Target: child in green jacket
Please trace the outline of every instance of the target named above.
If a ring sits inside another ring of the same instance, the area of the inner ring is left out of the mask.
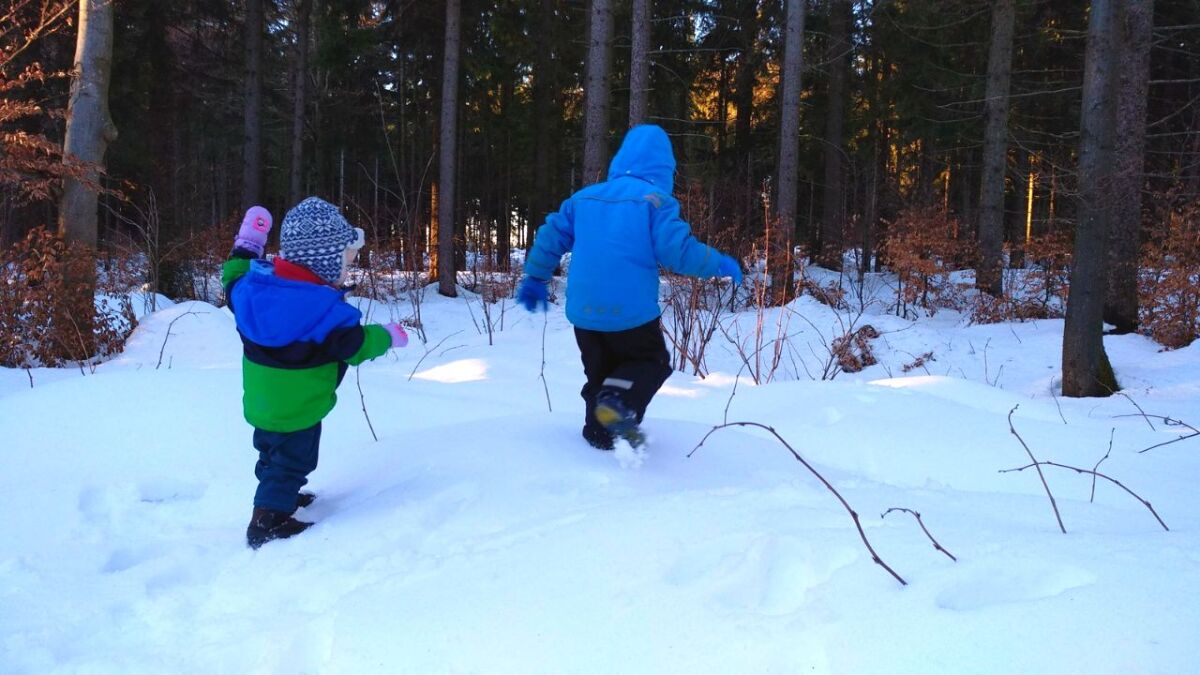
[[[270,213],[260,206],[248,210],[228,261],[224,264],[222,282],[244,346],[243,371],[244,417],[254,427],[253,444],[260,455],[254,471],[259,482],[247,535],[247,545],[256,549],[268,541],[297,535],[312,524],[292,517],[297,508],[309,505],[316,496],[300,492],[317,463],[322,420],[336,404],[336,391],[349,365],[358,365],[407,344],[407,336],[400,324],[361,325],[362,313],[345,301],[344,284],[348,267],[365,241],[362,229],[352,227],[334,205],[311,196],[288,212],[280,228],[280,255],[271,262],[261,258],[271,223]]]

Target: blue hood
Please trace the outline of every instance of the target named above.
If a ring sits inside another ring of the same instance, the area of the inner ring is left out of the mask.
[[[610,164],[607,179],[611,180],[624,176],[634,176],[650,183],[667,194],[671,194],[673,190],[673,179],[676,165],[670,140],[666,133],[661,127],[654,125],[639,125],[630,130],[625,137],[619,150]]]
[[[239,331],[254,343],[266,347],[280,347],[300,341],[322,342],[332,330],[356,325],[361,321],[361,312],[344,301],[343,293],[334,288],[313,283],[283,279],[276,276],[271,262],[256,260],[251,263],[250,270],[233,288],[230,300],[233,307]]]

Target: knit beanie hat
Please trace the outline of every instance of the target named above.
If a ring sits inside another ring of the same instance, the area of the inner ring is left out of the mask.
[[[305,199],[287,213],[280,228],[280,254],[283,259],[303,265],[331,284],[336,283],[342,274],[344,251],[358,240],[358,233],[342,215],[337,207],[317,197],[310,197]]]

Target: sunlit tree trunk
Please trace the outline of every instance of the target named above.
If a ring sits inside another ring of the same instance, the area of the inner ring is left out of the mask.
[[[457,107],[458,103],[461,5],[459,0],[447,0],[446,7],[445,35],[439,149],[438,236],[437,238],[439,294],[449,297],[456,297],[455,235],[455,195],[457,132]]]
[[[1138,326],[1138,304],[1137,281],[1140,233],[1148,89],[1150,77],[1149,69],[1153,20],[1153,0],[1123,0],[1115,31],[1118,37],[1117,90],[1117,106],[1113,219],[1111,225],[1108,265],[1108,285],[1105,299],[1104,320],[1113,325],[1118,333],[1134,332]]]
[[[1091,4],[1085,62],[1080,132],[1079,187],[1078,218],[1064,330],[1062,361],[1062,391],[1064,396],[1081,397],[1111,395],[1116,389],[1117,383],[1104,348],[1102,315],[1106,281],[1105,274],[1113,182],[1113,151],[1115,119],[1114,5],[1117,0],[1093,0]]]
[[[630,74],[630,95],[629,128],[646,122],[650,85],[650,64],[649,55],[652,19],[652,0],[632,0],[632,44]]]
[[[108,103],[113,45],[113,6],[111,0],[80,0],[78,33],[63,149],[64,162],[82,165],[84,180],[65,179],[59,214],[59,232],[66,240],[96,247],[98,232],[98,190],[108,144],[116,139],[117,131],[110,116]]]
[[[609,76],[611,68],[610,47],[613,31],[613,20],[611,0],[592,0],[591,5],[589,41],[585,80],[585,102],[583,180],[584,185],[602,180],[607,163],[610,89]]]
[[[303,157],[306,99],[308,72],[309,34],[311,11],[311,0],[297,0],[295,20],[296,26],[295,77],[294,82],[291,151],[291,161],[289,185],[290,205],[298,203],[302,199]]]
[[[259,203],[261,197],[262,157],[262,62],[263,46],[264,0],[247,0],[247,11],[245,29],[245,52],[243,160],[243,208]]]
[[[998,0],[992,4],[992,30],[985,98],[985,130],[980,197],[980,210],[978,234],[980,253],[976,282],[977,288],[993,296],[1002,295],[1002,286],[1005,178],[1007,162],[1007,127],[1014,27],[1014,0]]]
[[[846,151],[843,137],[847,72],[850,51],[849,30],[852,8],[849,0],[833,0],[830,4],[830,41],[826,59],[830,68],[830,74],[824,148],[825,158],[825,182],[823,194],[819,260],[820,264],[830,269],[841,270],[843,254],[843,232],[845,225],[844,155]]]
[[[773,300],[781,305],[791,298],[793,267],[792,245],[795,236],[797,198],[801,78],[803,67],[803,44],[805,13],[805,0],[788,0],[784,36],[785,42],[781,96],[779,151],[777,170],[778,183],[774,223],[769,224],[772,234],[768,243],[768,272],[771,278]]]

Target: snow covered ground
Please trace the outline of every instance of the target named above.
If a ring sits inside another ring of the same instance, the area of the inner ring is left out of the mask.
[[[677,372],[651,406],[646,426],[653,443],[641,463],[593,450],[582,441],[581,370],[570,327],[557,306],[546,319],[509,307],[490,347],[477,301],[443,299],[430,292],[423,308],[430,352],[418,342],[361,368],[359,381],[377,443],[365,419],[353,370],[340,390],[341,403],[325,423],[321,463],[310,484],[320,499],[302,514],[318,524],[303,535],[250,551],[243,540],[254,484],[250,429],[240,418],[240,345],[227,311],[199,303],[178,304],[145,318],[122,356],[94,370],[0,371],[0,673],[1200,673],[1200,437],[1138,454],[1139,450],[1187,432],[1140,416],[1130,399],[1056,399],[1062,321],[970,327],[952,312],[910,323],[872,310],[860,320],[883,333],[873,344],[881,364],[828,381],[809,380],[793,358],[770,385],[754,386],[735,351],[719,336],[710,346],[705,380]],[[1144,411],[1200,424],[1200,345],[1167,353],[1140,336],[1105,339],[1120,381]],[[1101,469],[1150,501],[1171,530],[1166,533],[1143,505],[1113,485],[1088,478],[1053,466],[1045,469],[1068,533],[1061,534],[1036,473],[998,473],[1030,462],[1005,417],[1018,404],[1012,422],[1038,458],[1090,468],[1113,446]],[[871,560],[842,504],[768,433],[748,428],[722,429],[687,457],[713,425],[726,420],[770,424],[836,487],[856,511],[879,556],[909,583],[904,587]],[[796,302],[792,356],[807,355],[811,370],[842,318],[806,297]],[[908,514],[879,515],[890,507],[913,508],[957,563],[935,550]],[[373,319],[404,318],[409,308],[371,306]],[[934,358],[906,372],[903,367],[929,351]],[[540,378],[545,328],[545,389]],[[742,316],[743,336],[755,319]]]

